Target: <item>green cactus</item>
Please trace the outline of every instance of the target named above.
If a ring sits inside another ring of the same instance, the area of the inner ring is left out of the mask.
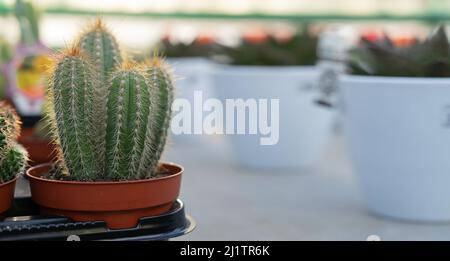
[[[94,83],[93,70],[90,64],[79,56],[79,52],[73,48],[57,65],[53,77],[50,100],[53,102],[53,108],[59,137],[58,142],[64,153],[64,161],[69,172],[77,170],[77,179],[86,179],[94,175],[98,172],[96,164],[94,136],[91,134],[95,130],[94,121]]]
[[[147,142],[151,144],[144,152],[144,157],[140,165],[140,169],[147,167],[151,168],[157,164],[157,160],[160,158],[166,143],[168,131],[170,125],[171,113],[171,107],[174,97],[174,87],[169,66],[158,59],[153,59],[145,71],[145,76],[149,84],[150,90],[154,93],[155,99],[154,106],[153,106],[155,113],[155,121],[152,133],[153,137],[149,136]]]
[[[83,33],[81,35],[78,41],[78,44],[82,51],[89,55],[92,60],[91,62],[95,65],[98,75],[100,81],[104,81],[108,79],[109,75],[114,71],[120,67],[123,61],[119,45],[113,35],[109,31],[100,19],[97,19],[92,26],[91,26]]]
[[[122,63],[121,53],[113,37],[99,20],[89,30],[84,32],[75,46],[60,57],[54,69],[49,91],[48,115],[52,126],[52,133],[59,150],[58,154],[60,170],[68,180],[92,181],[133,180],[156,176],[158,163],[164,148],[171,115],[171,105],[173,97],[173,87],[168,68],[160,58],[156,57],[146,64],[137,64],[132,61]],[[111,39],[114,44],[108,44],[109,47],[101,51],[110,54],[99,56],[103,59],[98,67],[97,53],[90,51],[98,38],[85,40],[98,32],[100,27],[104,42]],[[120,56],[111,59],[115,54]]]
[[[101,19],[96,19],[92,25],[88,26],[86,30],[82,33],[77,41],[78,48],[87,55],[90,60],[90,63],[94,65],[95,69],[96,80],[100,82],[95,89],[97,93],[95,102],[99,107],[106,107],[106,100],[105,98],[108,92],[108,84],[106,84],[110,79],[111,74],[121,66],[123,60],[120,48],[114,36],[107,28]],[[102,137],[106,135],[106,125],[104,126],[97,126],[95,136]],[[101,142],[100,147],[95,148],[102,153],[99,162],[104,162],[104,147]],[[105,114],[99,114],[97,119],[100,121],[106,121]]]
[[[17,138],[20,133],[20,123],[19,118],[13,108],[4,102],[0,102],[0,184],[11,180],[14,176],[23,172],[27,164],[28,156],[27,158],[27,153],[17,142]]]

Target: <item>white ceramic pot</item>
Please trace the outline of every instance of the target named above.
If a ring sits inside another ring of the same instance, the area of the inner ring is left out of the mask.
[[[207,99],[215,96],[213,92],[212,73],[214,64],[207,59],[203,58],[168,58],[167,61],[172,67],[176,82],[176,98],[186,99],[193,107],[194,101],[194,91],[202,91],[202,99]],[[186,133],[181,134],[171,134],[171,139],[176,143],[197,143],[207,141],[209,135],[204,134]],[[191,118],[195,118],[193,114]]]
[[[369,207],[375,213],[390,217],[413,220],[428,221],[439,221],[450,220],[450,79],[440,78],[374,77],[345,75],[339,82],[343,104],[343,120],[354,170],[359,178]]]
[[[318,106],[315,102],[320,96],[317,86],[318,72],[316,67],[300,66],[229,66],[223,65],[217,66],[214,77],[216,92],[221,99],[279,99],[279,139],[276,145],[261,145],[261,135],[236,135],[226,135],[230,142],[235,157],[240,164],[248,167],[271,168],[285,168],[312,167],[320,158],[327,144],[333,121],[334,111]]]

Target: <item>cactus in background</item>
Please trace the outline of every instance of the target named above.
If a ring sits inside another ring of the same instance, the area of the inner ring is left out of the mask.
[[[129,180],[149,178],[157,174],[158,162],[164,148],[171,115],[170,109],[173,98],[173,84],[167,67],[161,59],[156,57],[146,64],[137,64],[132,61],[122,63],[121,52],[113,37],[105,28],[102,22],[98,20],[89,30],[83,33],[76,45],[61,56],[55,66],[48,94],[48,113],[54,139],[58,146],[59,168],[65,179],[86,181],[109,180]],[[99,40],[106,48],[102,49],[103,55],[97,53]]]
[[[21,43],[29,44],[33,44],[39,42],[39,24],[38,26],[39,15],[35,8],[30,2],[21,0],[17,0],[15,6],[15,13],[16,17],[19,22],[21,34]]]
[[[20,133],[20,120],[14,109],[9,105],[3,102],[0,102],[0,183],[6,182],[12,179],[16,175],[23,172],[26,166],[27,160],[27,153],[17,142],[17,138]]]

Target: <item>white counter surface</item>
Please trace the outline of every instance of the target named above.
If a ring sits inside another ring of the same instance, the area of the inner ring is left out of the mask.
[[[244,169],[235,165],[230,151],[221,138],[214,139],[208,144],[185,144],[179,143],[170,145],[165,156],[168,160],[181,164],[185,167],[181,198],[185,202],[186,210],[198,223],[195,231],[179,240],[365,240],[370,235],[377,235],[383,240],[450,240],[450,223],[428,224],[385,219],[371,215],[366,209],[362,200],[357,181],[352,173],[349,161],[345,151],[345,144],[342,136],[336,136],[332,141],[326,154],[314,170],[256,170]],[[29,193],[21,180],[17,193],[23,195]]]

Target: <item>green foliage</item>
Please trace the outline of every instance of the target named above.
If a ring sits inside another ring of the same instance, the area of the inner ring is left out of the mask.
[[[0,102],[0,183],[4,183],[14,178],[14,176],[23,172],[27,164],[27,153],[21,146],[17,144],[17,138],[20,133],[20,123],[19,118],[14,109],[9,105],[3,102]]]
[[[351,51],[348,66],[351,74],[362,75],[387,76],[424,77],[450,77],[450,45],[445,30],[445,26],[440,26],[430,37],[423,41],[417,41],[411,45],[404,47],[397,47],[389,37],[385,36],[382,40],[374,42],[362,39],[361,44],[355,49]]]
[[[39,26],[38,22],[39,18],[39,14],[31,3],[32,2],[20,0],[16,0],[15,10],[15,14],[20,26],[21,36],[21,42],[27,44],[31,44],[35,43],[39,41]]]
[[[114,37],[98,19],[95,24],[82,34],[75,46],[62,55],[55,67],[48,93],[48,113],[54,139],[58,145],[58,155],[60,171],[65,175],[65,179],[85,181],[114,180],[132,180],[152,177],[157,174],[158,165],[165,143],[171,115],[171,106],[173,99],[173,84],[169,74],[169,68],[158,56],[144,64],[137,64],[132,61],[122,63],[121,51]]]
[[[0,65],[2,65],[8,62],[12,57],[12,48],[9,42],[5,39],[1,37],[0,38]]]
[[[317,38],[308,34],[301,34],[299,33],[290,38],[284,39],[277,39],[276,37],[269,35],[262,41],[250,41],[243,39],[240,45],[236,47],[224,47],[224,55],[228,57],[229,63],[234,65],[275,66],[304,65],[313,65],[316,61],[316,54]]]
[[[12,49],[10,44],[4,38],[0,37],[0,99],[3,99],[5,95],[5,91],[6,87],[7,84],[5,75],[1,72],[1,68],[7,63],[9,62],[12,57]]]
[[[196,40],[189,43],[184,43],[180,42],[176,43],[172,43],[169,39],[163,39],[158,45],[157,47],[159,51],[169,58],[174,58],[197,57],[205,57],[203,58],[209,57],[218,52],[222,48],[218,44],[211,41],[204,42]]]

